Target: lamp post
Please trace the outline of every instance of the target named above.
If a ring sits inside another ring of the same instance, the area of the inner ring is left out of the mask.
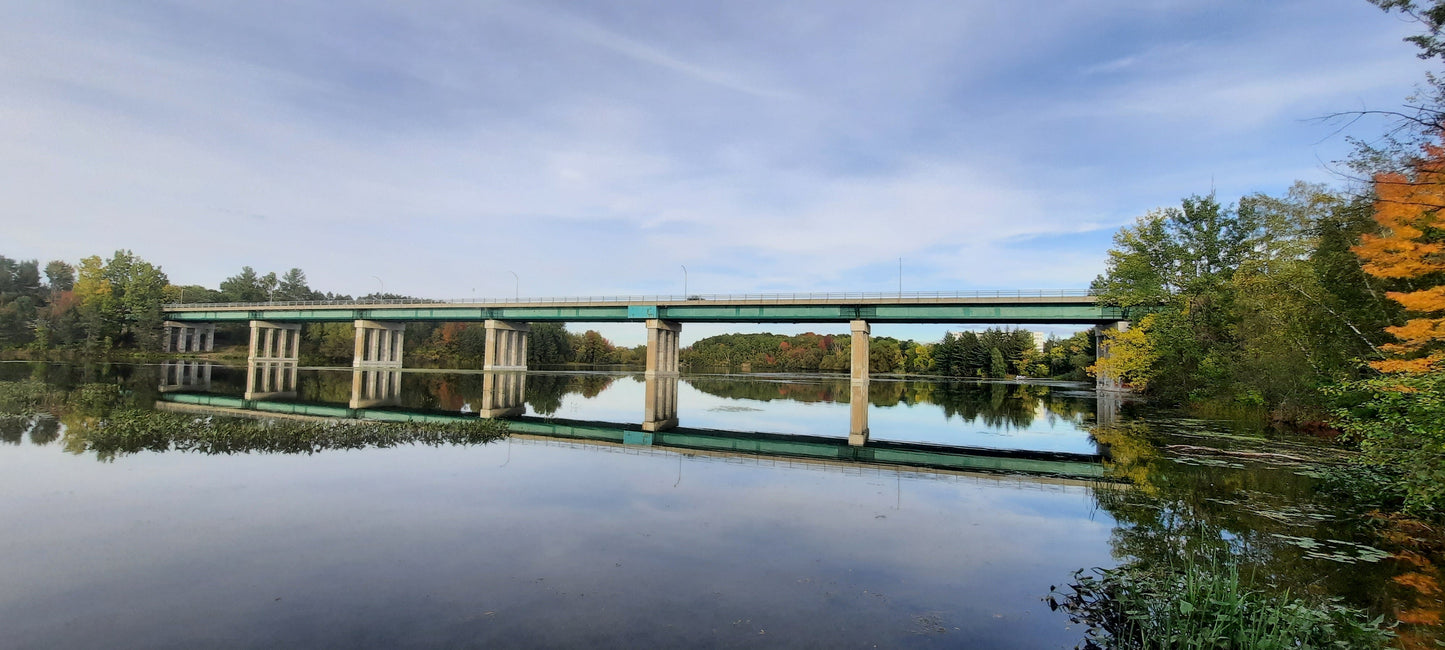
[[[509,271],[514,277],[514,301],[519,299],[519,285],[520,281],[518,276],[515,271]]]
[[[684,273],[684,299],[686,299],[688,295],[688,273],[687,269],[685,265],[680,265]]]
[[[385,292],[384,287],[384,283],[380,277],[374,275],[370,277],[377,279],[380,286],[380,291],[378,295],[378,299],[384,298]]]

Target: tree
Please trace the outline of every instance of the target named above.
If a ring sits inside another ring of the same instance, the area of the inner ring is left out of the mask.
[[[262,302],[269,299],[277,284],[275,273],[269,273],[265,276],[258,276],[255,270],[249,266],[244,266],[237,276],[232,276],[221,282],[219,286],[227,301],[236,302]]]
[[[75,282],[75,269],[64,261],[54,260],[47,264],[44,271],[50,291],[54,293],[71,290]]]
[[[1405,324],[1386,328],[1398,341],[1382,347],[1394,357],[1371,364],[1383,372],[1426,372],[1445,363],[1445,221],[1439,213],[1445,206],[1445,145],[1427,145],[1424,157],[1416,163],[1413,174],[1380,173],[1374,179],[1376,197],[1374,218],[1383,232],[1363,235],[1354,250],[1364,262],[1364,270],[1375,277],[1408,281],[1409,290],[1388,292],[1387,296],[1404,307],[1412,316]]]
[[[311,300],[316,299],[315,293],[308,287],[305,273],[300,268],[292,268],[281,277],[275,289],[274,298],[277,300],[292,301]]]

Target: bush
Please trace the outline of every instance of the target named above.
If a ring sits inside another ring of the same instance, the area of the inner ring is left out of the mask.
[[[1149,567],[1136,563],[1114,569],[1078,570],[1065,592],[1053,588],[1045,599],[1053,610],[1063,609],[1073,622],[1089,625],[1086,638],[1079,647],[1086,650],[1176,648],[1225,648],[1274,649],[1321,648],[1362,649],[1386,647],[1393,634],[1380,626],[1383,616],[1370,620],[1360,611],[1341,605],[1337,600],[1307,601],[1287,593],[1275,595],[1249,587],[1241,578],[1237,563],[1231,556],[1188,562],[1179,566]]]

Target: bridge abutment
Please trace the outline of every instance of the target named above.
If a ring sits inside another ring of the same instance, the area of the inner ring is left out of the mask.
[[[387,322],[367,320],[355,320],[355,342],[353,362],[353,368],[400,368],[403,364],[405,323]]]
[[[299,357],[301,323],[279,323],[252,319],[250,323],[250,333],[248,361],[286,361],[295,362]]]
[[[485,341],[483,370],[502,371],[525,371],[527,367],[527,350],[530,327],[525,322],[507,321],[489,319],[484,322],[485,332]]]
[[[172,321],[163,322],[164,334],[162,342],[164,352],[208,352],[213,351],[216,325],[212,323],[188,323]]]
[[[1096,337],[1096,359],[1101,360],[1110,358],[1111,337],[1116,333],[1128,331],[1129,321],[1118,321],[1111,323],[1104,324],[1095,327]],[[1102,392],[1123,393],[1129,390],[1117,377],[1110,373],[1100,370],[1096,375],[1096,390]]]
[[[679,374],[679,345],[681,322],[657,319],[647,319],[646,324],[648,331],[645,377],[664,376],[675,376]]]

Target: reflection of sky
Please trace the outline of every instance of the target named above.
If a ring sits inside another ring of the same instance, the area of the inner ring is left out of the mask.
[[[1007,424],[989,425],[981,416],[970,420],[958,415],[947,418],[942,406],[926,403],[911,404],[901,403],[889,407],[869,406],[870,439],[1007,449],[1093,453],[1097,451],[1087,432],[1068,417],[1052,414],[1040,406],[1030,424],[1019,429]],[[850,421],[850,405],[838,402],[802,402],[783,398],[764,400],[721,397],[693,388],[685,378],[679,382],[678,406],[680,426],[735,431],[798,434],[846,437]],[[596,397],[586,398],[576,393],[567,395],[554,417],[624,423],[641,422],[645,400],[645,386],[640,377],[621,377]],[[765,385],[772,383],[749,379],[738,379]],[[978,390],[988,390],[990,386],[979,384]],[[807,382],[790,378],[788,383]]]
[[[706,380],[744,382],[752,390],[762,390],[776,398],[770,400],[723,397],[697,389],[684,377],[678,384],[678,419],[681,427],[735,431],[846,437],[850,426],[850,405],[843,402],[806,402],[788,398],[785,391],[789,386],[834,384],[835,390],[846,393],[848,384],[833,378],[798,376],[743,376],[707,375]],[[947,416],[941,404],[900,402],[891,406],[868,406],[870,439],[1003,449],[1091,453],[1097,450],[1086,429],[1067,416],[1052,413],[1039,402],[1035,407],[1031,422],[1021,428],[1005,423],[989,424],[982,415],[969,420],[958,414]],[[544,417],[528,405],[528,416],[630,424],[640,424],[644,416],[646,386],[640,373],[613,375],[611,383],[591,398],[574,391],[563,396],[556,411]],[[227,378],[238,371],[216,367],[214,391],[239,393],[243,388]],[[335,382],[350,382],[350,372],[301,371],[303,384],[312,376]],[[450,373],[407,373],[403,375],[404,386],[414,387]],[[989,392],[994,385],[983,383],[951,382],[952,389]],[[479,390],[480,380],[476,373],[450,375],[470,382],[471,390]],[[481,406],[481,394],[461,394],[462,399],[474,410]],[[418,395],[403,388],[409,399],[418,399]],[[346,396],[348,390],[333,390],[335,396]],[[576,373],[547,373],[551,375],[582,376]],[[403,404],[402,408],[419,408],[420,404]],[[1054,398],[1076,400],[1089,398]],[[529,387],[536,390],[535,380]]]
[[[1080,638],[1063,617],[1046,611],[1038,597],[1079,567],[1110,564],[1111,520],[1095,510],[1087,490],[1028,479],[939,476],[617,450],[518,439],[482,447],[400,447],[294,456],[143,453],[106,463],[63,453],[58,446],[0,445],[0,519],[0,550],[8,566],[0,587],[0,610],[8,646],[105,646],[120,638],[140,646],[233,644],[239,646],[654,646],[737,645],[766,639],[766,645],[891,646],[929,641],[977,648],[1070,646]],[[623,380],[616,394],[631,397],[632,382]]]

